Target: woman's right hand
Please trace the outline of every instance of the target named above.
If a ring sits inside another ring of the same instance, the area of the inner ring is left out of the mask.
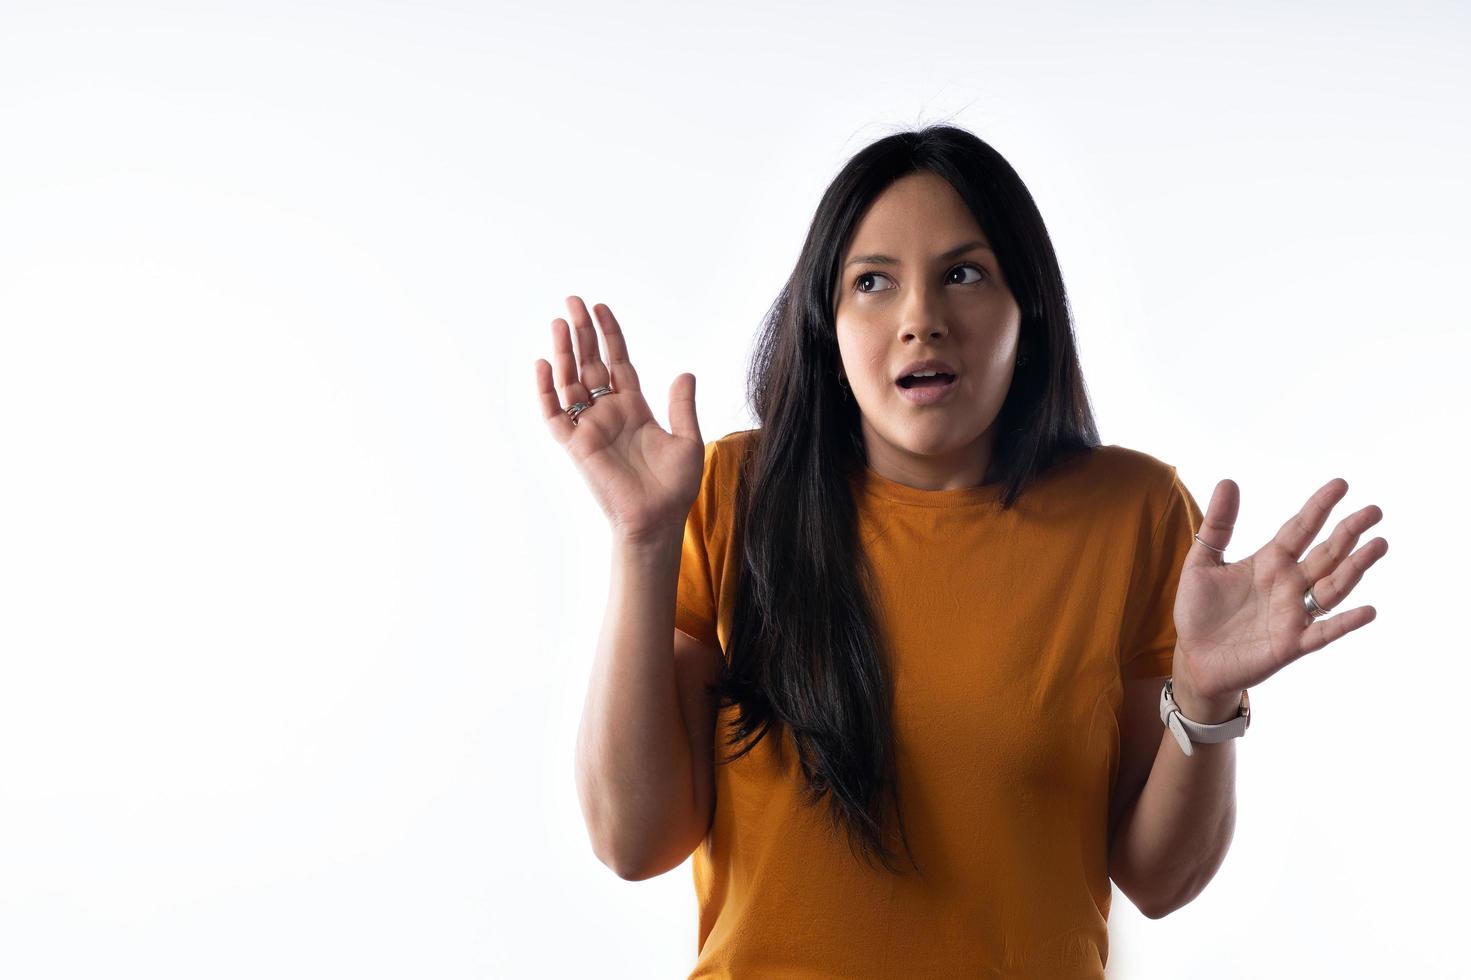
[[[681,534],[702,480],[704,446],[696,419],[694,374],[676,376],[669,393],[670,433],[657,423],[640,389],[637,373],[628,358],[622,331],[606,304],[595,305],[608,356],[608,366],[602,362],[591,316],[580,297],[570,296],[566,301],[575,331],[576,357],[566,319],[552,320],[553,364],[539,358],[534,364],[543,417],[554,437],[569,452],[618,536],[631,540],[654,540],[664,533]],[[592,402],[573,424],[564,408],[578,402]],[[592,400],[590,389],[610,384],[615,391]]]

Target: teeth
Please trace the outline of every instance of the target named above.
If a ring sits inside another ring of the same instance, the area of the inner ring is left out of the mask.
[[[905,376],[906,377],[913,377],[917,378],[928,377],[934,377],[941,373],[943,373],[932,370],[927,371],[915,372]]]

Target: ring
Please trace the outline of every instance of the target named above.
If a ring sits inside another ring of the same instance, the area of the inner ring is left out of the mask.
[[[564,410],[574,425],[578,425],[578,416],[591,407],[591,401],[585,402],[580,401]],[[590,397],[593,401],[598,397],[611,393],[615,390],[611,386],[603,385],[591,390]]]
[[[1310,587],[1304,594],[1304,603],[1305,611],[1314,619],[1327,615],[1331,610],[1321,607],[1317,601],[1313,593],[1312,587]]]
[[[1198,532],[1194,536],[1196,541],[1219,554],[1224,555],[1225,549],[1216,547],[1208,544],[1200,538]]]

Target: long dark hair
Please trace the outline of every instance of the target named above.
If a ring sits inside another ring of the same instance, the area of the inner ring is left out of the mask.
[[[1023,356],[999,415],[986,483],[1005,482],[1000,505],[1009,509],[1027,486],[1063,454],[1100,444],[1077,356],[1063,279],[1043,219],[1018,174],[992,147],[966,130],[939,124],[886,137],[861,150],[843,167],[821,198],[795,268],[765,318],[748,373],[748,398],[760,425],[742,465],[735,503],[735,540],[742,556],[726,664],[711,691],[723,706],[738,706],[726,744],[733,748],[756,736],[722,765],[737,760],[771,730],[779,753],[785,725],[797,748],[808,807],[829,796],[832,828],[846,828],[850,850],[871,866],[875,856],[895,874],[884,828],[887,806],[892,801],[905,851],[922,877],[904,829],[892,740],[890,689],[872,591],[873,572],[855,538],[856,505],[848,478],[866,464],[857,404],[835,383],[840,364],[833,312],[840,262],[864,211],[895,179],[928,170],[953,185],[988,239],[1021,313],[1019,350]]]

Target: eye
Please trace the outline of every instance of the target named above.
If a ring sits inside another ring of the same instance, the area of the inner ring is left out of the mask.
[[[951,269],[949,275],[962,270],[969,270],[976,273],[979,278],[953,284],[968,285],[975,284],[985,277],[985,271],[972,263],[964,263]],[[869,293],[877,290],[871,289],[863,289],[860,285],[864,280],[878,277],[886,279],[891,278],[883,273],[875,271],[860,273],[854,280],[855,291],[862,293]]]
[[[951,274],[957,271],[965,270],[969,270],[977,273],[978,278],[961,284],[973,284],[985,276],[984,271],[979,267],[975,265],[967,263],[956,267],[955,269],[951,270]]]

